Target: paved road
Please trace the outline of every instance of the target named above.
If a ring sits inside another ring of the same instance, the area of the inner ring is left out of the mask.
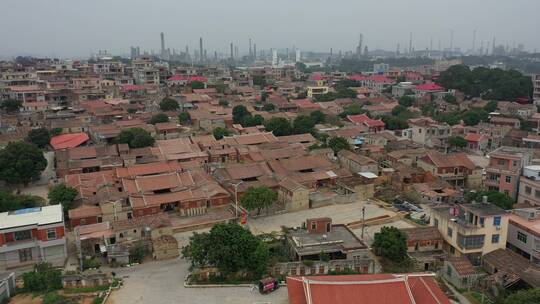
[[[185,260],[181,259],[149,262],[130,268],[124,268],[116,270],[117,276],[125,277],[124,282],[124,286],[120,289],[113,292],[110,299],[107,303],[120,304],[128,303],[133,304],[149,303],[150,304],[175,304],[179,303],[192,304],[197,304],[201,303],[210,304],[284,304],[288,303],[286,288],[282,288],[268,295],[261,295],[256,291],[251,291],[246,287],[220,288],[183,288],[183,281],[188,271],[189,265]]]

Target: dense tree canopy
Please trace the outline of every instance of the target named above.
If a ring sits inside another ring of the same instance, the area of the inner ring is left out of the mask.
[[[228,101],[225,99],[220,99],[218,104],[223,107],[228,107],[229,105],[229,101]]]
[[[409,96],[403,96],[398,99],[399,106],[400,105],[405,107],[409,107],[413,105],[415,101],[415,99],[413,97]]]
[[[326,118],[326,114],[325,114],[320,110],[315,110],[310,113],[310,117],[311,117],[315,124],[320,124],[325,122]]]
[[[275,110],[275,108],[274,104],[270,103],[266,103],[266,105],[265,103],[262,109],[265,111],[269,111],[268,112]]]
[[[266,121],[265,121],[264,125],[266,130],[268,131],[272,131],[275,136],[284,136],[291,135],[293,130],[292,131],[292,126],[290,122],[285,118],[281,117],[273,117]]]
[[[532,83],[531,78],[523,75],[519,72],[515,70],[492,69],[484,67],[478,67],[471,70],[468,66],[462,65],[455,65],[442,72],[438,80],[439,84],[448,89],[457,89],[463,92],[469,97],[481,97],[485,99],[502,100],[512,100],[518,97],[530,97],[532,93]]]
[[[489,203],[493,204],[503,209],[512,209],[513,205],[515,204],[515,200],[509,196],[503,193],[496,191],[480,191],[476,192],[471,192],[467,193],[466,197],[469,201],[473,200],[477,202],[481,202],[484,196],[486,196]]]
[[[507,297],[503,302],[503,304],[536,304],[540,303],[540,288],[533,288],[531,289],[521,290]]]
[[[27,141],[34,144],[40,148],[44,148],[48,145],[50,141],[51,135],[48,129],[44,128],[40,128],[38,129],[34,129],[30,130],[27,136],[26,141]]]
[[[73,207],[73,203],[78,194],[77,189],[67,186],[64,183],[53,186],[49,191],[48,195],[49,203],[53,205],[62,204],[65,213]]]
[[[210,232],[199,233],[195,232],[190,238],[189,245],[182,248],[182,256],[191,261],[192,265],[197,267],[206,266],[216,266],[224,275],[232,274],[243,271],[249,272],[254,278],[258,277],[266,271],[269,258],[269,253],[266,244],[251,234],[249,230],[243,228],[236,224],[218,224],[213,226]]]
[[[409,127],[406,119],[400,117],[394,116],[386,115],[382,117],[382,119],[385,124],[385,128],[389,130],[400,130],[405,129]]]
[[[392,226],[390,227],[384,226],[379,233],[375,233],[373,245],[372,245],[378,255],[379,254],[388,259],[395,262],[399,262],[405,257],[407,252],[406,235],[401,231],[397,228]]]
[[[233,122],[236,124],[241,124],[246,116],[250,116],[251,115],[245,106],[241,105],[238,105],[234,107],[232,112],[233,118]]]
[[[228,136],[232,133],[228,130],[229,129],[218,127],[214,129],[213,132],[212,132],[215,139],[219,140],[226,136]]]
[[[340,112],[340,117],[344,118],[348,115],[357,115],[366,113],[366,112],[362,107],[360,104],[354,103],[345,107],[343,112],[341,114]]]
[[[264,123],[264,118],[260,115],[251,116],[251,114],[245,116],[241,124],[244,127],[249,127],[261,125]]]
[[[159,105],[161,110],[164,111],[175,111],[179,109],[179,103],[175,100],[171,98],[165,97],[160,103]]]
[[[191,84],[191,88],[194,89],[203,89],[205,88],[205,84],[203,82],[197,81],[192,81]]]
[[[0,104],[0,108],[2,108],[5,112],[10,113],[12,113],[18,111],[22,106],[22,101],[13,99],[5,99],[7,100],[3,100]]]
[[[250,187],[242,196],[240,202],[243,207],[250,211],[257,210],[258,215],[262,209],[266,209],[273,205],[277,199],[277,193],[269,188],[264,186],[259,187]]]
[[[141,128],[131,128],[120,131],[122,132],[117,136],[116,141],[118,143],[123,143],[128,144],[130,148],[139,148],[148,147],[153,145],[155,140],[152,137],[150,133],[145,130]]]
[[[12,184],[27,184],[31,181],[39,178],[42,171],[47,167],[47,161],[44,157],[42,152],[36,145],[25,142],[11,142],[4,149],[0,150],[0,179]]]
[[[350,145],[346,138],[340,137],[333,137],[328,141],[328,145],[334,152],[336,155],[339,151],[344,150],[348,150],[350,149]]]
[[[20,209],[36,207],[40,206],[44,203],[44,199],[40,197],[36,196],[27,195],[21,194],[14,194],[9,190],[4,188],[0,188],[0,212],[12,211]]]
[[[164,113],[160,113],[151,117],[150,123],[154,125],[158,123],[162,123],[167,122],[169,121],[169,117],[165,114]]]
[[[293,133],[295,134],[299,134],[310,133],[314,131],[315,121],[309,116],[307,116],[301,115],[296,117],[293,123]]]
[[[178,114],[178,118],[180,123],[183,124],[191,124],[191,117],[189,113],[187,112],[182,112]]]
[[[459,136],[453,136],[448,139],[448,142],[451,147],[460,148],[464,148],[467,146],[467,142],[463,137]]]

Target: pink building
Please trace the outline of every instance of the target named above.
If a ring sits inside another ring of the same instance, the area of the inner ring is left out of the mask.
[[[517,197],[519,181],[523,167],[529,165],[531,162],[531,151],[521,148],[504,146],[497,149],[489,154],[489,164],[486,170],[486,178],[484,181],[484,185],[487,189],[502,192],[515,199]]]

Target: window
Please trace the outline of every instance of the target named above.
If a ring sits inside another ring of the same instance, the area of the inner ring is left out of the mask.
[[[466,249],[473,249],[482,248],[484,244],[484,235],[475,235],[465,236],[461,234],[457,233],[457,242],[460,247]]]
[[[331,225],[332,224],[328,223],[326,225],[326,231],[329,232],[331,231]]]
[[[532,188],[529,186],[525,186],[525,193],[529,195],[532,193]]]
[[[479,222],[481,227],[484,227],[485,225],[485,218],[484,217],[480,217],[480,221]]]
[[[467,285],[468,282],[467,277],[463,277],[465,278],[462,278],[462,283],[463,285]]]
[[[47,229],[47,239],[50,240],[56,239],[56,232],[55,228],[50,228],[52,229]]]
[[[453,232],[452,228],[448,227],[447,231],[447,235],[450,237],[452,237],[453,233]]]
[[[27,240],[32,238],[31,231],[32,230],[25,230],[23,231],[17,231],[14,233],[14,237],[15,241]]]
[[[517,233],[517,239],[522,242],[525,243],[527,243],[527,235],[519,231]]]
[[[501,224],[501,217],[499,216],[495,216],[493,219],[493,225],[496,226],[500,226]]]
[[[317,225],[316,222],[312,222],[311,224],[311,228],[312,230],[316,230],[317,229]]]
[[[492,236],[492,241],[490,241],[494,244],[500,243],[499,242],[500,235],[499,234],[495,234],[493,235]]]
[[[512,176],[506,176],[505,179],[506,183],[511,183],[512,178],[510,177]]]
[[[22,249],[18,250],[19,256],[19,260],[20,262],[24,262],[31,261],[32,259],[32,248],[24,248],[26,249]]]
[[[438,225],[438,219],[434,219],[434,227],[436,227],[437,229]]]
[[[540,190],[535,190],[535,196],[536,198],[540,198]]]

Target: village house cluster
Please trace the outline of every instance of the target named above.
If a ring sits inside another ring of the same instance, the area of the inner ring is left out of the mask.
[[[297,212],[334,204],[362,204],[374,201],[403,215],[418,226],[402,230],[407,236],[407,251],[418,272],[437,272],[458,288],[498,285],[508,288],[518,285],[540,287],[540,115],[537,104],[519,99],[496,101],[468,98],[461,91],[441,86],[436,80],[447,68],[461,62],[439,61],[433,65],[403,67],[377,66],[363,73],[315,72],[297,65],[255,65],[239,68],[208,64],[199,66],[176,64],[149,55],[129,59],[108,57],[84,61],[37,59],[22,64],[12,61],[0,62],[0,100],[18,101],[16,109],[1,112],[0,145],[25,140],[31,130],[45,128],[52,134],[45,151],[51,155],[47,187],[63,184],[78,191],[69,211],[58,204],[0,212],[0,270],[11,270],[44,261],[63,267],[71,254],[80,262],[101,257],[112,266],[128,264],[133,246],[146,246],[157,260],[179,257],[179,245],[173,234],[234,222],[249,226],[250,220],[262,216]],[[349,223],[334,223],[331,213],[322,218],[300,218],[285,231],[291,262],[276,264],[269,272],[274,275],[292,275],[288,281],[290,303],[314,303],[306,295],[319,298],[316,303],[328,303],[334,296],[345,297],[361,293],[374,295],[387,291],[392,298],[406,297],[412,303],[450,303],[429,274],[379,274],[382,267],[367,243]],[[249,189],[261,187],[276,192],[276,201],[262,210],[247,208],[240,202]],[[464,122],[451,123],[439,117],[457,111],[473,111],[491,106],[488,116],[473,124]],[[327,277],[322,275],[347,268],[362,274],[352,281],[362,281],[358,289],[341,277]],[[136,130],[152,137],[148,144],[123,139],[126,132]],[[515,203],[503,209],[495,192]],[[302,260],[322,261],[322,253],[331,260],[305,267]],[[367,215],[361,223],[385,221]],[[71,274],[65,284],[81,280]],[[395,116],[406,124],[396,126]],[[166,118],[156,122],[158,113]],[[379,289],[390,281],[390,288]]]

